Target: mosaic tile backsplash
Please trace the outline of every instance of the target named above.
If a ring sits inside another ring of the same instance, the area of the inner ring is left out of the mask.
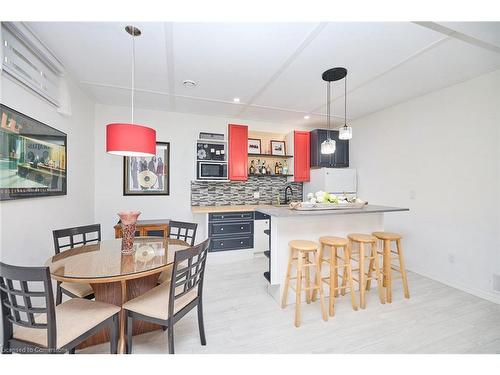
[[[191,181],[191,206],[227,205],[256,204],[269,204],[277,202],[277,195],[280,194],[280,201],[284,203],[284,191],[286,186],[290,185],[293,192],[292,201],[302,201],[303,195],[303,183],[299,182],[287,182],[287,177],[283,176],[265,176],[259,177],[249,176],[248,181],[234,182],[196,181]],[[260,192],[260,198],[254,198],[254,192]]]

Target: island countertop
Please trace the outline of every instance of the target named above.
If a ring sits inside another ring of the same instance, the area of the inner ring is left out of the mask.
[[[307,211],[293,210],[286,207],[263,207],[255,210],[274,217],[293,217],[316,216],[341,215],[363,214],[376,213],[392,212],[409,211],[409,208],[393,207],[389,206],[373,205],[368,204],[362,208],[343,209],[331,210],[313,210]]]

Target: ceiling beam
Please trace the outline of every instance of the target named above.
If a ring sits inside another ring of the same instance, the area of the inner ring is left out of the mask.
[[[447,27],[442,25],[435,22],[413,22],[416,24],[427,28],[462,41],[472,45],[478,47],[500,54],[500,47],[495,45],[473,37],[466,34]]]
[[[296,49],[283,63],[263,86],[246,102],[246,104],[238,114],[238,116],[241,116],[247,108],[253,104],[272,83],[276,81],[279,77],[292,63],[303,51],[324,29],[328,23],[325,22],[323,23],[319,23],[307,36],[299,45]]]

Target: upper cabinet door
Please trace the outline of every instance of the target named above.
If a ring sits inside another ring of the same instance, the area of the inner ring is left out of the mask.
[[[294,131],[294,182],[306,182],[310,181],[310,133],[306,131]]]
[[[248,164],[248,128],[246,125],[242,125],[228,124],[229,150],[229,179],[233,181],[246,181],[248,178],[247,172]]]
[[[316,168],[324,167],[337,168],[349,167],[349,140],[339,140],[339,131],[337,130],[317,129],[310,132],[311,136],[311,167]],[[332,154],[321,154],[321,144],[328,138],[328,134],[336,143],[336,151]]]

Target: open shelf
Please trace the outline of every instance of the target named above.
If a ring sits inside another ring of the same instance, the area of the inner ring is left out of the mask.
[[[291,177],[294,175],[292,174],[248,174],[249,177]]]
[[[271,272],[267,271],[263,273],[263,275],[269,283],[270,281],[270,273]]]
[[[259,157],[277,158],[284,158],[282,159],[289,158],[293,158],[293,155],[280,155],[264,154],[260,154],[248,153],[248,156]]]

